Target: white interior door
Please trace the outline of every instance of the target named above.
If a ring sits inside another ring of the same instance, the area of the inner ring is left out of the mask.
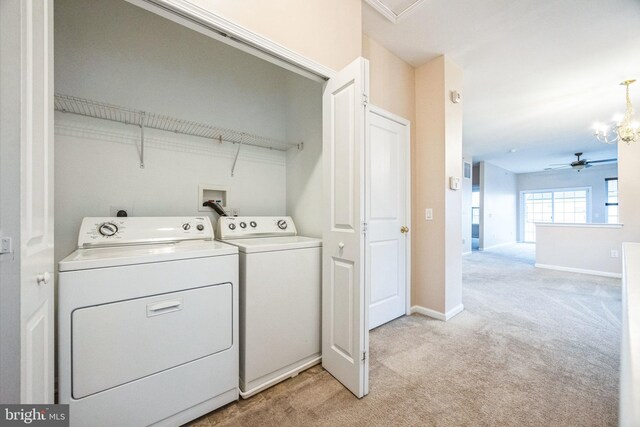
[[[358,397],[362,397],[368,393],[368,295],[364,278],[364,197],[364,159],[366,111],[369,90],[368,83],[368,60],[360,57],[327,82],[323,96],[323,132],[324,214],[323,237],[322,330],[322,366]]]
[[[21,403],[54,403],[54,311],[53,202],[53,2],[38,0],[21,0],[21,54],[22,58],[21,83],[21,205],[20,268],[21,286]]]
[[[368,111],[365,179],[366,183],[366,196],[365,200],[367,229],[366,238],[366,269],[365,276],[370,288],[369,328],[372,329],[405,314],[407,307],[407,280],[408,274],[407,253],[409,228],[407,202],[410,167],[409,160],[409,122],[371,105]]]

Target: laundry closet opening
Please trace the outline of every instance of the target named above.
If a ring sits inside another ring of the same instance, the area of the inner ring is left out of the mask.
[[[241,215],[292,216],[299,234],[320,238],[322,233],[322,84],[232,47],[122,0],[57,0],[55,4],[55,84],[56,102],[55,125],[55,251],[56,263],[75,248],[79,226],[84,216],[114,216],[118,210],[126,210],[130,216],[209,216],[214,224],[218,217],[213,211],[202,207],[202,188],[223,191],[225,205]],[[137,124],[143,111],[145,116],[144,130]],[[213,128],[224,129],[222,141]]]

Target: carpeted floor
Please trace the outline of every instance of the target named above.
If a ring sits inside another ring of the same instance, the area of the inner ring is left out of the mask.
[[[537,269],[533,267],[533,246],[524,244],[464,256],[463,271],[465,311],[446,323],[418,315],[400,318],[371,332],[370,394],[361,400],[355,398],[324,370],[317,366],[250,399],[231,404],[195,421],[194,426],[548,426],[616,426],[617,420],[620,330],[620,280]]]

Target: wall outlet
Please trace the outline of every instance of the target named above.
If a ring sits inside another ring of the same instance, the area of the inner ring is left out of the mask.
[[[223,207],[228,216],[232,216],[234,217],[239,216],[239,209],[235,208],[227,207]]]
[[[611,250],[611,257],[614,258],[618,258],[619,256],[619,251],[617,250]]]

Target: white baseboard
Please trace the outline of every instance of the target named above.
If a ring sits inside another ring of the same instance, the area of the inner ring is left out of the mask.
[[[605,272],[601,271],[584,269],[568,267],[552,265],[542,264],[536,263],[535,266],[537,268],[547,269],[561,271],[592,275],[605,277],[618,278],[622,278],[622,274],[620,273]]]
[[[464,310],[463,304],[460,305],[450,310],[446,313],[444,313],[424,307],[420,306],[411,306],[411,313],[416,313],[424,315],[438,320],[445,321],[449,320]]]
[[[473,251],[466,251],[468,252],[464,252],[463,251],[462,256],[466,256],[472,254]]]
[[[494,245],[487,247],[485,247],[479,248],[479,251],[482,251],[489,250],[505,246],[512,245],[518,243],[515,241],[509,241],[511,242],[507,242]]]

